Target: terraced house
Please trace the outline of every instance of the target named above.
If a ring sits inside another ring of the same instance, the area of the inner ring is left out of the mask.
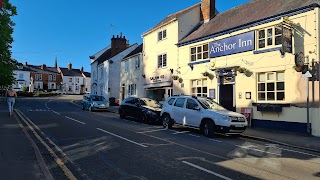
[[[239,112],[245,110],[244,114],[250,114],[252,118],[250,125],[254,127],[261,127],[299,132],[309,132],[313,135],[320,136],[319,81],[319,56],[320,52],[319,45],[320,27],[319,3],[315,0],[254,0],[221,13],[215,14],[207,20],[202,21],[194,31],[178,42],[178,62],[171,66],[175,70],[173,75],[177,77],[173,84],[173,94],[187,94],[211,97],[228,109]],[[310,97],[310,103],[306,103],[308,93]],[[170,33],[176,33],[176,31],[167,31],[168,37]],[[208,11],[214,12],[214,8]]]

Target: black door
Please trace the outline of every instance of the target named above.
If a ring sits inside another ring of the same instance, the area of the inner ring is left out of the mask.
[[[233,84],[223,84],[221,85],[220,86],[220,104],[227,109],[231,111],[235,111],[234,107],[233,106]]]

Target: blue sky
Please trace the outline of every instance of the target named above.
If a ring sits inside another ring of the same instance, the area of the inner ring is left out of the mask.
[[[90,72],[90,61],[89,57],[110,44],[110,38],[114,35],[122,33],[129,40],[130,44],[135,43],[142,43],[141,35],[150,28],[154,26],[168,15],[189,7],[201,1],[202,0],[163,0],[159,1],[149,0],[139,0],[135,1],[129,0],[116,1],[100,0],[92,0],[88,1],[82,0],[10,0],[17,8],[19,14],[12,19],[16,24],[13,36],[14,40],[12,51],[12,56],[20,62],[36,65],[46,64],[48,66],[53,66],[56,56],[58,61],[58,66],[63,67],[67,67],[68,62],[72,63],[73,68],[79,69],[83,66],[85,71]],[[249,1],[250,0],[216,0],[216,6],[219,12],[222,12]]]

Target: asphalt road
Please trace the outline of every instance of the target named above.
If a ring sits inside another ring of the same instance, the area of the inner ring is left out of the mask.
[[[227,180],[248,179],[320,179],[320,154],[291,148],[275,144],[267,144],[263,142],[229,136],[217,135],[211,139],[202,135],[198,130],[176,126],[171,130],[166,130],[158,125],[146,125],[137,121],[120,119],[117,114],[108,112],[90,112],[81,110],[79,106],[69,103],[73,96],[64,96],[64,98],[28,99],[18,99],[16,107],[23,116],[33,122],[43,132],[41,136],[49,145],[55,153],[65,164],[64,168],[58,163],[54,163],[54,158],[49,159],[50,154],[45,148],[39,147],[46,160],[47,165],[55,179],[62,179],[63,174],[71,173],[78,179],[200,179],[223,179]]]

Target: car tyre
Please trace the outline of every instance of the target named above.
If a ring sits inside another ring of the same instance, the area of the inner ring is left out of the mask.
[[[120,119],[125,119],[126,117],[123,111],[124,110],[119,110]]]
[[[162,120],[162,124],[165,129],[171,129],[173,124],[173,122],[170,116],[171,115],[167,115],[167,114],[163,116]]]
[[[214,134],[214,126],[215,126],[213,122],[210,120],[208,120],[204,122],[202,130],[203,130],[204,135],[208,137],[212,137]]]

